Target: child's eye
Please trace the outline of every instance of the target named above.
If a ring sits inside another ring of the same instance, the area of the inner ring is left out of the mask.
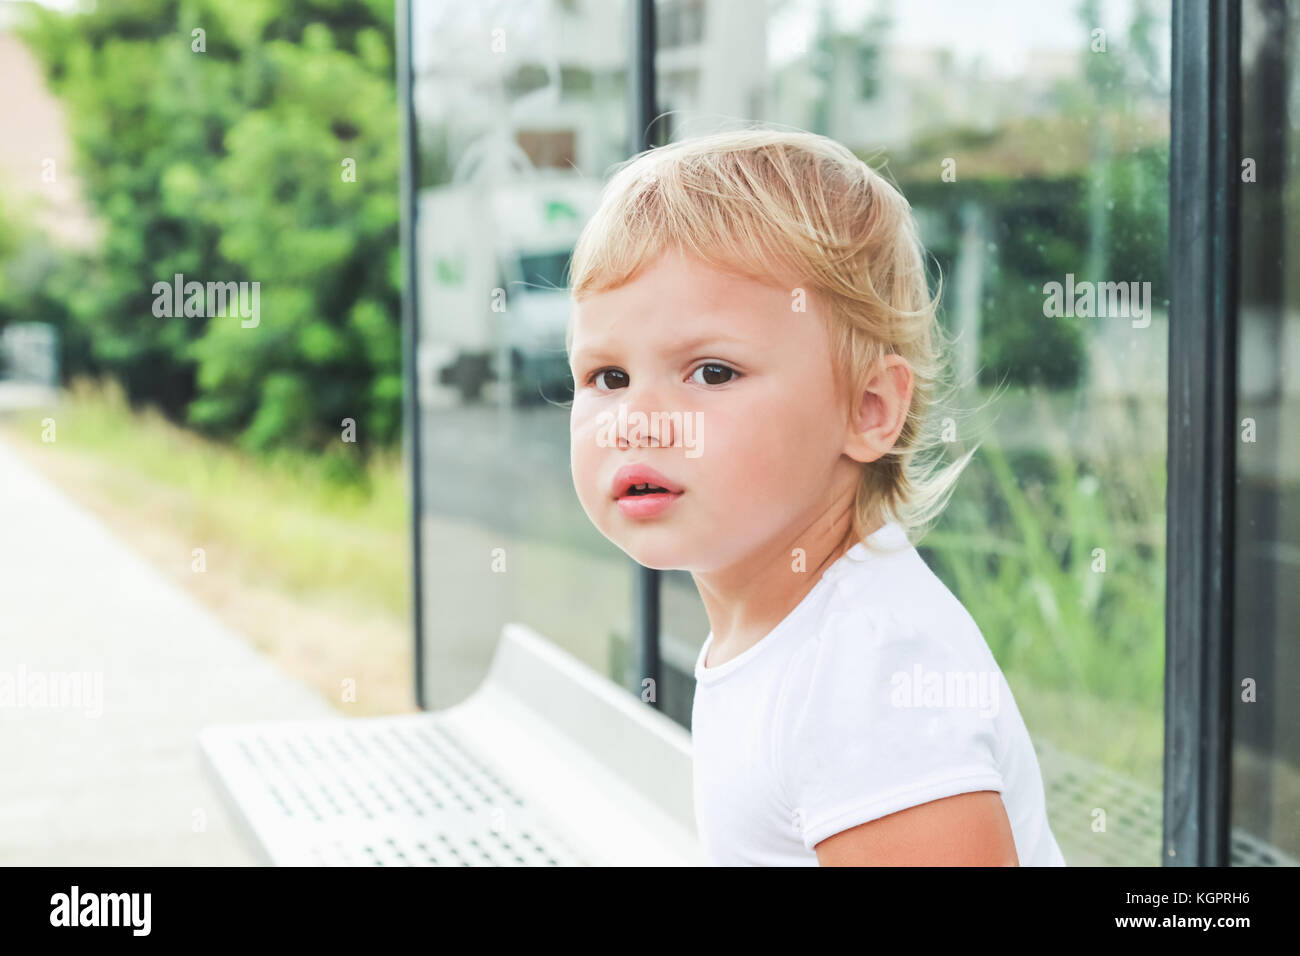
[[[618,369],[610,368],[599,370],[592,374],[588,380],[588,384],[596,383],[597,390],[612,390],[619,387],[626,387],[628,377],[626,373]],[[608,388],[602,388],[599,383],[604,375],[613,375],[621,377],[621,384]]]
[[[728,366],[718,363],[707,363],[698,367],[692,374],[692,380],[704,385],[718,385],[725,384],[738,376],[737,372]],[[701,372],[705,372],[707,377],[711,377],[713,380],[700,381],[696,376]],[[718,380],[719,374],[727,376]]]
[[[707,363],[698,367],[692,374],[692,380],[704,385],[723,385],[736,378],[740,374],[728,366],[718,363]],[[628,387],[628,373],[616,368],[605,368],[594,372],[588,379],[588,385],[594,385],[598,390],[607,391]],[[698,376],[703,372],[705,377],[702,381]],[[613,376],[612,380],[604,378],[607,376]]]

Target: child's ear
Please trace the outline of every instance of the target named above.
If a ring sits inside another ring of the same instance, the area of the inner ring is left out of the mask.
[[[900,355],[890,354],[883,357],[876,370],[861,391],[856,394],[855,412],[857,420],[849,423],[843,452],[857,462],[864,463],[877,460],[892,450],[905,424],[914,386],[914,377],[909,364]]]

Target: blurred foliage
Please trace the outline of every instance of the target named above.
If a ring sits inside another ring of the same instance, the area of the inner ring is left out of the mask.
[[[62,253],[52,247],[42,232],[29,226],[22,213],[4,202],[4,196],[0,195],[0,331],[9,324],[38,320],[48,322],[64,330],[65,337],[59,349],[63,362],[74,362],[88,369],[93,364],[86,335],[69,337],[67,331],[72,325],[68,303],[76,291],[76,269],[70,268]],[[4,368],[5,356],[0,352],[0,376],[9,371]]]
[[[55,261],[22,295],[43,298],[38,314],[59,324],[66,345],[65,374],[112,373],[133,402],[154,404],[176,419],[259,450],[283,446],[318,448],[339,437],[342,418],[356,419],[357,449],[391,442],[401,430],[398,158],[399,132],[393,73],[393,6],[390,0],[116,0],[75,16],[37,9],[22,34],[66,108],[85,194],[106,226],[106,241],[90,261]],[[152,287],[178,273],[191,282],[259,282],[260,323],[245,329],[237,316],[157,318]],[[346,159],[355,160],[355,182],[344,181]],[[24,310],[33,303],[10,300],[0,308]]]
[[[1001,432],[989,432],[953,494],[941,526],[925,536],[920,550],[974,618],[1012,686],[1027,723],[1044,736],[1158,789],[1162,769],[1166,545],[1165,510],[1166,464],[1163,454],[1138,454],[1165,426],[1165,404],[1132,396],[1094,404],[1082,423],[1068,395],[1036,388],[1018,392],[1014,417]]]
[[[1168,144],[1164,143],[1106,156],[1077,175],[1057,179],[1039,174],[986,172],[976,178],[949,183],[938,181],[931,171],[940,167],[941,150],[904,163],[903,192],[933,227],[923,240],[945,284],[942,315],[950,317],[956,307],[956,270],[967,212],[978,209],[982,240],[979,364],[980,385],[1040,385],[1063,390],[1078,388],[1086,376],[1088,328],[1099,320],[1060,317],[1044,321],[1044,282],[1063,282],[1069,272],[1079,281],[1119,276],[1126,282],[1151,282],[1153,309],[1167,309],[1168,191]],[[1098,194],[1105,195],[1104,241],[1093,243],[1097,212],[1090,205]],[[1095,244],[1099,258],[1091,258]]]
[[[984,245],[975,258],[980,276],[978,384],[1078,388],[1087,378],[1089,325],[1098,320],[1063,317],[1043,321],[1044,283],[1063,282],[1070,272],[1079,281],[1151,282],[1152,309],[1167,309],[1169,138],[1164,109],[1151,110],[1169,95],[1157,55],[1162,42],[1151,0],[1134,0],[1128,28],[1106,40],[1118,55],[1099,55],[1092,50],[1093,30],[1101,18],[1098,0],[1082,0],[1074,10],[1082,35],[1091,38],[1079,51],[1079,76],[1058,79],[1052,94],[1057,106],[1051,113],[1018,117],[993,128],[946,127],[920,132],[901,153],[886,156],[885,164],[928,227],[921,238],[945,282],[943,317],[950,318],[956,306],[955,273],[965,231],[972,230]],[[943,180],[944,163],[952,163],[953,179]]]

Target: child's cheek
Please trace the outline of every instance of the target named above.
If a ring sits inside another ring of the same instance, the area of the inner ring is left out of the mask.
[[[734,414],[729,410],[727,418],[711,436],[706,434],[706,448],[716,444],[735,480],[742,481],[752,500],[761,501],[768,507],[798,490],[798,474],[815,466],[819,456],[818,448],[824,440],[817,423],[808,419],[799,403],[793,399],[789,387],[750,391],[749,401],[741,414]]]
[[[598,477],[601,450],[597,446],[598,422],[597,415],[585,401],[579,406],[579,400],[575,400],[571,416],[571,467],[575,488],[582,503],[588,507],[593,501],[593,496]]]
[[[687,462],[686,480],[689,485],[692,471],[703,474],[710,486],[722,489],[745,488],[762,479],[754,470],[763,457],[763,427],[744,411],[710,409],[699,412],[695,420],[694,450],[689,453],[698,456]]]

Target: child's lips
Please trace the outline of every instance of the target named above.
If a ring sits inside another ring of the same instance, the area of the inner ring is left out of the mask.
[[[633,487],[642,484],[661,489],[666,492],[679,495],[684,489],[654,469],[644,464],[629,464],[619,468],[612,479],[611,486],[612,495],[616,500],[628,495]]]
[[[658,471],[643,463],[634,463],[619,467],[611,482],[611,493],[622,513],[629,518],[648,518],[660,515],[672,506],[674,502],[684,494],[684,489]],[[633,487],[646,484],[651,490],[647,493],[633,494]]]
[[[617,503],[620,510],[625,516],[632,518],[648,518],[658,516],[670,508],[676,500],[683,496],[684,492],[661,492],[637,495],[626,494],[618,498]]]

